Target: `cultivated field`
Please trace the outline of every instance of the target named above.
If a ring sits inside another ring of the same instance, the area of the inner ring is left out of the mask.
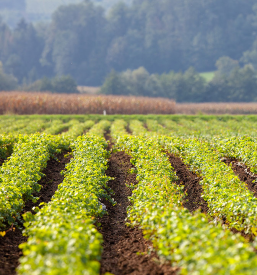
[[[257,274],[257,187],[256,183],[257,175],[257,116],[208,116],[154,115],[114,116],[92,115],[60,116],[0,116],[0,274],[34,275],[39,274],[110,274],[225,274]]]

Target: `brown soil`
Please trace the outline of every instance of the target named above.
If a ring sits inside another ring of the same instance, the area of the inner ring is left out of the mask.
[[[114,144],[111,138],[110,131],[110,130],[106,131],[105,132],[104,137],[105,139],[108,143],[107,150],[110,151]]]
[[[143,126],[148,132],[152,132],[151,131],[148,127],[146,121],[145,123],[144,121]]]
[[[179,179],[178,185],[179,184],[184,186],[184,190],[187,194],[184,201],[183,206],[192,212],[200,208],[202,213],[208,213],[208,207],[207,203],[201,196],[203,189],[199,183],[201,179],[194,173],[190,171],[180,158],[174,155],[167,153],[172,167],[174,168]],[[238,233],[246,239],[251,242],[255,239],[254,234],[248,234],[239,231],[234,228],[230,228],[230,231],[236,234]],[[223,224],[227,224],[225,217],[222,221]],[[228,161],[229,164],[229,160]]]
[[[68,126],[67,128],[65,128],[58,132],[58,134],[62,134],[63,133],[68,132],[69,128]]]
[[[235,159],[224,158],[223,161],[225,163],[228,165],[232,164],[231,165],[231,166],[234,172],[238,177],[240,180],[241,181],[246,183],[249,190],[254,193],[254,196],[257,197],[257,182],[255,182],[257,179],[257,175],[252,173],[248,167],[246,165]]]
[[[108,214],[98,220],[101,224],[99,231],[104,237],[102,260],[101,261],[101,274],[105,274],[106,271],[116,275],[130,274],[137,275],[143,275],[150,274],[154,275],[159,274],[176,274],[178,269],[168,264],[161,264],[155,252],[149,252],[152,248],[152,244],[144,239],[142,231],[138,227],[132,228],[126,226],[127,208],[130,204],[128,198],[132,193],[130,189],[126,186],[126,183],[137,185],[136,174],[130,174],[129,172],[133,167],[130,161],[130,157],[123,152],[113,153],[112,154],[108,163],[109,167],[106,173],[107,175],[116,178],[108,182],[108,186],[116,193],[113,197],[117,204],[114,206],[107,201],[103,201],[107,208]]]
[[[42,172],[46,175],[38,182],[42,187],[39,193],[33,195],[40,197],[36,203],[32,203],[32,201],[28,201],[25,206],[23,213],[31,211],[34,206],[38,206],[42,202],[49,202],[51,198],[54,194],[57,189],[58,185],[62,182],[64,177],[59,173],[65,168],[65,164],[69,162],[71,157],[64,157],[65,153],[57,155],[59,162],[54,159],[50,159],[47,164],[47,167]],[[18,246],[22,243],[27,241],[27,237],[23,236],[21,230],[12,226],[7,232],[5,236],[0,238],[0,275],[11,275],[16,274],[15,270],[19,264],[18,260],[22,256],[22,252]],[[22,227],[22,223],[20,226]]]
[[[126,130],[128,134],[132,134],[132,130],[131,132],[129,125],[130,122],[128,122],[126,128]]]
[[[0,159],[0,167],[1,167],[5,160],[1,158]]]
[[[179,180],[178,184],[183,185],[184,187],[184,192],[186,192],[186,196],[183,203],[184,207],[188,209],[191,213],[192,212],[200,208],[202,212],[207,213],[208,211],[208,207],[207,203],[201,196],[203,190],[200,184],[201,178],[196,175],[195,173],[191,172],[188,168],[178,156],[177,158],[174,154],[167,153],[170,162],[175,171],[177,176],[178,176]]]

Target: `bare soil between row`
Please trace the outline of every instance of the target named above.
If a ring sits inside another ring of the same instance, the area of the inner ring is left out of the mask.
[[[180,158],[172,154],[168,153],[167,154],[167,155],[171,164],[171,165],[174,169],[180,181],[176,183],[180,185],[180,186],[184,186],[184,191],[186,194],[186,196],[182,205],[186,208],[191,212],[193,212],[198,209],[200,208],[202,213],[207,213],[209,209],[208,208],[207,202],[201,197],[202,192],[203,192],[202,186],[199,184],[201,180],[201,178],[196,175],[196,174],[190,171]]]
[[[117,275],[126,275],[130,274],[135,275],[157,275],[161,274],[165,275],[172,274],[177,274],[177,269],[168,264],[161,264],[159,258],[152,250],[152,243],[144,239],[143,232],[137,227],[134,228],[126,226],[127,208],[130,204],[128,197],[132,195],[131,189],[127,187],[126,184],[132,184],[137,185],[136,175],[129,172],[133,166],[130,161],[131,158],[123,152],[112,153],[112,154],[109,160],[108,167],[106,174],[114,178],[115,179],[108,182],[108,186],[116,193],[113,197],[117,203],[114,207],[109,201],[102,201],[107,207],[108,214],[97,220],[102,224],[98,228],[99,232],[103,235],[104,240],[103,247],[103,251],[101,263],[101,274],[105,274],[107,272]]]
[[[0,159],[0,168],[2,166],[5,160],[1,158]]]
[[[56,155],[58,161],[52,158],[48,161],[47,166],[42,172],[46,175],[38,182],[42,187],[39,193],[33,195],[40,197],[36,204],[29,200],[25,205],[23,212],[32,211],[33,206],[38,206],[42,202],[48,203],[51,199],[57,189],[59,184],[63,181],[64,176],[59,173],[65,169],[65,165],[70,161],[70,156],[65,156],[67,152]],[[8,231],[4,237],[0,237],[0,275],[12,275],[16,274],[16,269],[19,264],[19,258],[23,255],[21,250],[19,249],[19,245],[27,241],[27,237],[23,236],[21,229],[13,227],[11,227]],[[23,228],[22,223],[19,227]]]
[[[237,175],[240,180],[241,181],[246,183],[248,189],[252,192],[253,192],[254,196],[257,197],[257,184],[256,179],[257,181],[257,175],[253,174],[247,166],[243,163],[235,159],[225,158],[224,157],[223,162],[229,166],[230,164],[236,176]]]
[[[180,181],[176,183],[184,187],[184,192],[186,193],[186,197],[184,199],[183,206],[189,210],[192,213],[198,209],[203,213],[207,214],[209,210],[207,202],[201,197],[203,190],[200,184],[201,178],[194,173],[190,171],[180,158],[172,154],[167,153],[169,160],[177,175]],[[246,183],[249,190],[253,192],[256,197],[257,195],[257,184],[253,181],[257,179],[257,176],[251,173],[249,168],[245,165],[236,160],[224,158],[224,162],[228,165],[232,164],[232,168],[234,172],[239,178],[241,181]],[[230,231],[235,234],[240,233],[247,241],[252,242],[256,237],[252,234],[246,234],[245,232],[236,230],[235,228],[230,228]],[[223,225],[227,223],[225,217],[222,221]]]

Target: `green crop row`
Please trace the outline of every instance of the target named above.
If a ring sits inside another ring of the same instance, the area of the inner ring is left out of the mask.
[[[33,120],[28,123],[26,127],[23,128],[18,130],[18,131],[13,132],[14,134],[18,133],[19,134],[31,134],[39,132],[42,132],[46,127],[50,126],[50,123],[48,123],[45,121],[41,119],[37,119],[39,120]]]
[[[111,126],[110,129],[111,136],[114,141],[116,141],[120,136],[128,134],[126,130],[127,122],[125,122],[125,121],[121,119],[118,119],[114,121]]]
[[[99,274],[101,249],[102,237],[94,227],[95,216],[96,217],[105,213],[99,199],[104,198],[111,199],[104,190],[108,190],[106,183],[110,178],[105,175],[108,154],[105,148],[107,144],[103,138],[96,136],[87,135],[79,137],[72,145],[74,159],[66,166],[65,179],[61,184],[50,202],[42,207],[34,217],[29,211],[24,215],[26,231],[25,232],[29,237],[28,242],[22,245],[24,257],[20,261],[20,265],[18,269],[18,274],[28,274],[33,275],[42,274],[67,274],[74,275],[78,274],[89,275]]]
[[[12,135],[7,135],[9,136],[4,135],[0,135],[0,158],[2,159],[6,159],[9,155],[10,157],[13,148],[13,144],[18,140]]]
[[[257,200],[247,188],[246,184],[240,181],[238,177],[234,174],[233,170],[221,161],[218,153],[214,150],[212,145],[207,141],[196,139],[187,139],[168,137],[159,137],[160,142],[164,147],[165,149],[174,154],[181,157],[186,165],[201,178],[200,184],[202,185],[203,191],[202,197],[206,200],[209,208],[209,213],[214,217],[220,220],[226,219],[226,222],[230,227],[235,228],[240,231],[250,232],[257,235]]]
[[[149,130],[157,133],[158,134],[171,134],[171,131],[168,129],[164,127],[155,120],[147,120],[147,122],[146,123]]]
[[[4,229],[7,223],[11,224],[15,222],[25,203],[25,201],[30,199],[36,202],[37,198],[32,195],[35,192],[39,192],[41,186],[37,183],[43,175],[41,172],[46,165],[51,153],[53,153],[63,146],[65,145],[61,139],[45,135],[34,134],[29,136],[19,136],[19,141],[13,145],[13,153],[0,169],[0,228]]]
[[[63,133],[62,136],[67,137],[71,139],[74,139],[78,137],[78,136],[83,134],[85,130],[89,129],[95,124],[94,121],[90,120],[87,121],[83,123],[81,123],[77,120],[71,120],[70,123],[71,125],[68,131]]]
[[[14,123],[16,122],[15,118],[11,118],[7,119],[0,119],[0,133],[3,133],[5,128],[9,127],[10,126]]]
[[[257,266],[256,255],[252,247],[240,235],[235,235],[228,230],[224,230],[221,225],[217,225],[210,223],[205,215],[197,211],[193,215],[186,209],[182,205],[183,194],[182,189],[175,184],[176,175],[160,145],[157,140],[146,137],[133,137],[127,135],[119,138],[116,145],[119,150],[123,150],[132,156],[132,162],[135,166],[135,171],[137,174],[138,185],[132,187],[133,193],[130,198],[132,205],[129,209],[128,214],[128,218],[132,225],[139,225],[144,231],[145,236],[151,240],[160,257],[171,262],[174,265],[180,267],[181,274],[195,274],[199,275],[214,274],[233,274],[237,275],[254,274],[257,270]]]
[[[139,135],[145,133],[147,133],[148,132],[146,128],[144,127],[143,122],[142,122],[138,120],[131,120],[129,124],[129,128],[131,131],[133,135]]]
[[[61,120],[54,120],[50,123],[50,127],[45,129],[44,132],[44,133],[54,135],[58,134],[67,129],[69,129],[72,124],[72,123],[69,122],[65,123]]]
[[[25,119],[23,120],[17,120],[12,123],[8,126],[7,127],[3,127],[1,130],[1,134],[13,134],[20,130],[21,129],[25,128],[30,122],[30,120],[29,119]]]
[[[255,136],[257,135],[256,128],[256,122],[251,121],[246,119],[238,122],[234,116],[234,119],[229,119],[225,121],[219,120],[221,119],[213,118],[208,120],[202,119],[199,115],[199,117],[195,116],[194,119],[190,119],[181,117],[175,121],[170,119],[164,119],[160,121],[162,125],[166,127],[170,131],[169,135],[179,136],[196,137],[208,137],[215,136],[226,137],[246,135]]]
[[[241,161],[248,166],[253,173],[257,174],[257,151],[256,138],[244,136],[242,137],[232,137],[224,139],[213,139],[213,143],[214,147],[218,152],[221,158],[222,157],[226,157],[234,159]]]
[[[111,122],[107,120],[101,120],[100,122],[95,124],[88,132],[88,134],[93,135],[95,135],[103,137],[106,131],[110,128],[111,124]]]

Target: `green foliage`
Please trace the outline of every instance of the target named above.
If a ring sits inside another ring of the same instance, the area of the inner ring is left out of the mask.
[[[26,231],[25,232],[29,237],[28,242],[22,245],[24,257],[21,258],[18,270],[18,274],[78,274],[99,274],[102,237],[93,225],[95,217],[105,213],[99,200],[101,197],[109,198],[105,190],[109,190],[106,184],[110,178],[105,175],[105,171],[107,168],[107,152],[105,148],[107,145],[106,141],[102,138],[93,135],[80,137],[73,142],[72,147],[74,157],[66,167],[65,177],[64,181],[60,185],[51,202],[41,208],[38,213],[34,216],[29,212],[24,215]]]
[[[56,77],[52,79],[45,77],[43,79],[35,81],[35,82],[29,85],[27,85],[23,86],[23,90],[32,91],[42,91],[44,92],[49,91],[55,93],[65,93],[69,94],[74,93],[78,93],[77,86],[77,85],[74,79],[70,76],[59,76],[61,77]]]
[[[32,194],[40,191],[41,187],[37,182],[39,181],[43,174],[41,172],[46,166],[51,154],[61,148],[61,139],[45,135],[34,134],[30,136],[19,136],[19,141],[14,146],[12,155],[9,158],[0,169],[0,184],[1,182],[0,190],[0,228],[5,228],[6,224],[11,224],[15,222],[24,205],[27,200],[31,200],[35,201],[39,199]]]
[[[242,55],[244,64],[252,63],[255,67],[256,59],[255,39],[256,11],[256,0],[227,0],[225,4],[221,1],[193,0],[160,0],[156,2],[149,0],[126,0],[124,4],[116,0],[87,1],[71,0],[27,0],[27,12],[25,17],[30,21],[46,21],[47,23],[35,26],[24,21],[16,22],[25,15],[21,11],[1,9],[1,13],[5,21],[11,22],[11,28],[1,22],[0,35],[0,59],[4,64],[7,73],[11,73],[18,79],[19,83],[27,85],[44,76],[52,77],[56,75],[71,75],[79,85],[100,86],[113,68],[118,72],[133,70],[142,66],[150,73],[149,81],[144,88],[155,96],[164,96],[154,73],[162,74],[170,71],[183,72],[192,66],[198,71],[215,71],[215,62],[224,55],[238,61]],[[2,0],[2,7],[19,6],[24,9],[24,0]],[[189,91],[189,101],[200,92],[196,89],[190,90],[190,85],[186,85],[186,91],[180,100],[185,101],[185,93]],[[137,92],[134,86],[133,93]],[[197,102],[203,99],[198,98]]]
[[[222,74],[218,71],[213,80],[209,84],[206,90],[204,97],[203,96],[204,101],[229,102],[248,102],[257,101],[257,97],[255,91],[255,87],[257,84],[257,73],[251,65],[247,65],[242,68],[237,67],[228,74]]]
[[[256,138],[251,137],[247,136],[239,137],[232,137],[234,136],[224,139],[220,139],[218,138],[213,141],[213,144],[215,148],[219,153],[221,158],[222,157],[227,157],[232,159],[236,159],[243,162],[246,166],[247,165],[254,174],[257,174],[257,153]]]
[[[77,120],[72,120],[69,122],[70,126],[70,127],[68,131],[62,134],[62,136],[67,137],[65,138],[70,137],[68,138],[73,139],[81,135],[87,130],[94,126],[94,121],[90,120],[87,121],[83,123],[79,123],[79,121]]]
[[[128,134],[126,130],[127,123],[123,120],[122,119],[119,119],[115,120],[112,124],[110,128],[110,132],[112,139],[116,140],[115,141],[120,138],[120,136],[127,134]]]
[[[5,159],[11,155],[13,148],[13,144],[16,142],[16,138],[12,135],[7,135],[9,136],[4,135],[0,135],[0,157],[1,159]]]
[[[215,71],[211,71],[213,72],[204,72],[200,73],[200,77],[201,76],[208,82],[212,80],[213,80],[213,79],[215,75]]]
[[[15,89],[17,86],[17,79],[12,75],[5,74],[5,73],[3,69],[2,62],[0,62],[0,91],[2,91],[15,90]]]
[[[120,77],[118,73],[113,70],[112,70],[105,80],[105,81],[102,87],[101,88],[101,92],[102,94],[111,95],[119,95],[123,94],[124,95],[128,95],[128,91],[125,89],[127,88],[124,84],[121,77]]]
[[[89,135],[94,135],[98,136],[103,137],[105,132],[110,128],[111,124],[108,120],[101,120],[101,121],[93,126],[88,132]]]
[[[197,212],[192,215],[189,211],[182,207],[183,190],[174,183],[177,179],[174,171],[170,165],[167,157],[158,143],[157,138],[123,136],[118,139],[117,146],[120,150],[124,150],[133,157],[131,162],[136,166],[138,185],[132,192],[130,199],[132,204],[129,208],[128,217],[133,225],[140,225],[146,237],[152,241],[159,255],[163,258],[177,264],[181,269],[181,274],[251,274],[257,270],[257,265],[253,248],[240,236],[233,235],[229,230],[224,230],[221,225],[215,225],[210,223],[205,215]]]
[[[70,122],[65,123],[61,120],[57,119],[51,122],[50,127],[45,129],[44,132],[44,133],[53,135],[58,134],[67,129],[69,129],[70,126],[72,126],[72,122],[68,121]]]
[[[74,79],[70,76],[62,76],[60,77],[55,77],[52,81],[52,91],[56,93],[76,93],[78,92],[77,87],[77,85]]]
[[[105,81],[101,89],[101,93],[106,94],[125,95],[144,96],[172,98],[179,102],[194,102],[201,101],[206,89],[206,80],[198,74],[193,68],[189,68],[184,74],[171,72],[168,74],[156,75],[148,73],[145,68],[141,67],[138,69],[133,71],[129,70],[119,74],[114,71],[112,71]]]
[[[225,56],[220,58],[216,61],[216,65],[218,72],[219,73],[223,75],[229,75],[235,68],[239,67],[239,62],[236,60],[231,59],[230,57]]]
[[[99,274],[102,237],[95,228],[95,218],[105,213],[100,202],[103,197],[115,204],[109,195],[112,191],[105,185],[110,178],[105,175],[109,153],[105,150],[107,143],[103,137],[110,128],[110,136],[115,143],[115,150],[122,150],[129,154],[139,183],[132,188],[131,205],[128,209],[128,221],[133,225],[140,226],[143,230],[145,237],[151,240],[161,260],[166,260],[179,267],[182,274],[253,274],[257,272],[256,254],[253,247],[257,247],[256,239],[251,245],[239,235],[231,233],[227,226],[257,235],[256,217],[257,201],[244,183],[240,182],[231,169],[221,161],[224,156],[238,159],[250,167],[252,172],[257,173],[255,135],[256,117],[206,116],[105,116],[92,116],[98,123],[89,120],[90,116],[46,116],[40,119],[36,116],[31,118],[25,116],[16,121],[11,115],[0,119],[0,126],[14,135],[0,135],[0,157],[5,158],[11,155],[0,169],[0,228],[5,231],[5,225],[15,223],[27,199],[37,200],[33,193],[40,190],[39,180],[42,175],[42,171],[51,155],[63,149],[72,148],[74,157],[66,167],[65,178],[50,202],[34,210],[38,213],[33,216],[29,211],[24,215],[25,223],[25,234],[29,237],[28,242],[22,245],[23,255],[17,274]],[[207,216],[199,212],[191,213],[183,207],[184,190],[174,182],[178,180],[165,152],[166,150],[182,158],[188,168],[202,178],[201,183],[203,190],[202,196],[207,202],[210,210]],[[17,136],[16,131],[30,133],[42,127],[56,134],[63,126],[69,130],[59,135],[53,136],[44,134],[24,135]],[[89,128],[88,134],[75,138]],[[129,135],[126,130],[128,126],[133,135]],[[250,136],[239,136],[245,132]],[[225,218],[226,225],[220,226]]]
[[[147,130],[144,126],[142,122],[138,120],[131,120],[129,124],[129,128],[131,131],[133,135],[139,135],[147,132]]]
[[[245,183],[241,182],[238,177],[234,174],[233,170],[220,160],[219,154],[216,152],[208,141],[197,139],[186,139],[170,137],[160,137],[160,141],[165,149],[181,157],[185,164],[189,166],[191,171],[193,171],[202,178],[201,183],[203,190],[202,196],[208,204],[210,214],[218,220],[222,221],[223,218],[225,218],[230,227],[248,233],[252,233],[257,236],[257,223],[256,219],[257,211],[257,200],[254,196],[248,189]]]

